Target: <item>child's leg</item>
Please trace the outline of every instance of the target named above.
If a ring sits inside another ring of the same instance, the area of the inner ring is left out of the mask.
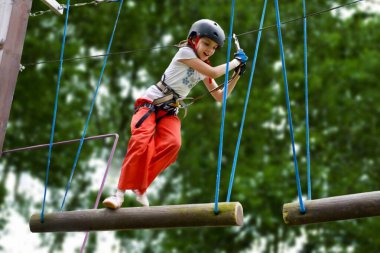
[[[181,122],[177,116],[169,115],[171,116],[165,116],[159,120],[156,127],[155,142],[155,151],[150,163],[148,170],[149,174],[147,182],[147,186],[149,186],[157,176],[161,172],[165,169],[171,164],[175,162],[179,151],[181,146]],[[160,110],[156,118],[160,117],[161,112]]]
[[[135,128],[136,123],[141,119],[150,108],[142,107],[134,115],[132,119],[131,126],[132,134],[129,141],[127,153],[123,162],[118,185],[118,189],[122,190],[133,189],[146,189],[148,186],[148,168],[154,153],[155,142],[154,137],[156,124],[155,121],[156,116],[154,112],[143,122],[139,128]]]

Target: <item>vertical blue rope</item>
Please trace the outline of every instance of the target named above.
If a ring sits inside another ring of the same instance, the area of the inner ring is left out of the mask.
[[[219,212],[218,207],[220,182],[221,172],[222,153],[223,149],[224,124],[225,118],[226,105],[226,101],[228,90],[228,80],[229,66],[231,47],[232,34],[233,30],[234,12],[235,0],[232,0],[231,9],[230,22],[230,26],[228,40],[228,44],[227,57],[226,68],[224,86],[223,99],[222,112],[222,116],[220,130],[219,152],[218,159],[217,177],[216,184],[215,201],[214,210],[215,215]]]
[[[303,16],[304,42],[304,62],[305,94],[305,106],[306,128],[306,137],[307,159],[307,168],[308,196],[308,200],[311,200],[312,196],[311,195],[311,179],[310,158],[310,151],[309,130],[309,121],[308,94],[308,63],[307,42],[307,28],[306,7],[306,2],[307,1],[303,0]]]
[[[52,148],[54,140],[54,135],[56,122],[56,118],[58,107],[58,100],[60,87],[60,83],[62,74],[63,59],[66,39],[67,30],[69,13],[70,5],[70,0],[67,0],[66,5],[66,13],[64,27],[63,36],[61,46],[60,57],[60,61],[56,91],[54,106],[53,118],[52,121],[52,127],[50,137],[48,156],[46,171],[46,176],[45,180],[44,193],[42,207],[40,215],[40,222],[43,223],[44,221],[44,212],[48,182],[50,169],[51,156],[52,152]]]
[[[237,161],[239,150],[241,139],[243,132],[244,124],[250,95],[253,78],[255,72],[255,68],[258,54],[259,47],[262,33],[262,29],[265,17],[267,2],[267,0],[265,0],[261,18],[259,31],[256,46],[254,57],[252,64],[250,78],[244,106],[243,115],[241,121],[239,134],[236,146],[235,151],[232,169],[230,177],[230,179],[227,197],[226,202],[230,202],[230,198],[232,190],[236,168]]]
[[[118,12],[114,25],[113,30],[108,46],[106,54],[104,59],[103,64],[98,82],[92,101],[88,115],[82,135],[80,142],[75,159],[71,172],[69,180],[67,184],[66,189],[63,200],[61,206],[61,212],[63,209],[64,205],[72,180],[74,173],[79,157],[87,130],[95,102],[102,79],[105,69],[107,61],[110,51],[114,36],[118,22],[122,7],[123,1],[124,0],[121,0],[119,6]]]
[[[293,157],[296,177],[297,187],[301,213],[305,213],[304,202],[303,204],[302,196],[302,192],[299,175],[298,166],[295,147],[293,129],[292,122],[292,118],[289,98],[288,85],[287,78],[285,61],[285,57],[283,47],[282,37],[281,30],[280,14],[279,11],[278,0],[275,0],[276,15],[276,19],[278,34],[280,50],[281,55],[282,67],[283,77],[284,81],[284,85],[286,96],[286,100],[288,115],[288,119],[289,123],[290,133],[292,144]]]

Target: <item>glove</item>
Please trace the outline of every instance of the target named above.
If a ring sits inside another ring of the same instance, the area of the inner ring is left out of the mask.
[[[247,62],[248,58],[242,49],[240,49],[234,54],[234,58],[240,61],[241,64],[245,64]]]
[[[234,70],[235,73],[241,76],[243,75],[246,69],[246,64],[244,63],[245,64],[241,64],[236,68]]]

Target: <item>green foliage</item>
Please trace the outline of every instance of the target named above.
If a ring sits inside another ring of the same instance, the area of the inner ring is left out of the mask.
[[[168,231],[130,231],[116,233],[124,252],[249,252],[253,245],[260,245],[264,252],[280,252],[285,247],[292,247],[302,234],[306,239],[301,252],[378,252],[380,242],[376,236],[380,223],[377,218],[289,228],[283,224],[281,213],[282,203],[296,200],[296,189],[285,102],[276,27],[263,30],[261,43],[238,162],[231,200],[243,203],[246,224],[240,228],[177,229]],[[377,136],[379,136],[380,112],[377,105],[380,95],[377,91],[377,77],[380,55],[380,16],[357,10],[359,4],[344,8],[356,12],[347,18],[329,12],[310,17],[308,21],[309,106],[311,144],[312,192],[314,198],[377,190],[380,178]],[[176,51],[173,45],[184,39],[192,22],[203,17],[217,20],[228,34],[231,3],[227,1],[153,1],[125,1],[112,48],[100,91],[87,136],[112,132],[121,134],[116,157],[118,165],[124,156],[129,135],[129,124],[133,111],[134,93],[158,81]],[[46,15],[30,18],[22,59],[27,68],[19,76],[7,132],[4,149],[49,142],[56,81],[59,63],[29,64],[59,58],[64,17]],[[190,107],[189,115],[182,120],[182,147],[178,161],[160,176],[164,179],[156,199],[152,198],[153,205],[214,202],[221,108],[210,96]],[[103,61],[103,57],[64,61],[55,140],[80,138]],[[282,26],[294,127],[303,192],[307,193],[306,176],[305,123],[302,19]],[[112,3],[82,8],[71,8],[65,58],[80,57],[105,52],[118,4]],[[110,145],[102,141],[85,142],[70,193],[67,209],[78,209],[91,206],[95,197],[91,177],[99,168],[89,167],[90,158],[108,159]],[[225,130],[220,200],[225,201],[251,64],[228,100]],[[234,32],[239,35],[241,45],[252,61],[257,35],[255,31],[259,26],[262,2],[236,1]],[[3,156],[2,179],[12,172],[19,176],[26,173],[44,183],[47,155],[45,150]],[[59,206],[63,189],[66,185],[77,148],[77,144],[62,147],[54,147],[49,187],[56,198],[49,200],[49,205]],[[282,21],[302,17],[302,1],[280,1]],[[313,1],[308,4],[308,13],[318,12],[346,1]],[[18,194],[16,209],[27,218],[30,205],[39,207],[40,203],[31,203]],[[66,235],[58,233],[49,244],[51,253],[61,248]],[[269,1],[264,27],[275,24],[274,4]],[[225,58],[227,47],[223,47],[212,59],[212,65],[222,64]],[[5,180],[0,180],[0,206],[4,201],[5,194],[12,194],[10,189],[5,189]],[[99,239],[92,235],[86,252],[93,252]],[[191,93],[196,96],[206,91],[200,84]],[[39,2],[35,1],[32,12],[46,8]],[[143,242],[141,248],[135,248],[135,240]],[[134,205],[133,201],[128,199],[126,205]]]

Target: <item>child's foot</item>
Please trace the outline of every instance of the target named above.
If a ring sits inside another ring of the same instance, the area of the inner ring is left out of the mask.
[[[121,192],[117,191],[116,194],[106,198],[103,202],[103,206],[113,209],[117,209],[121,207],[124,200],[124,192]]]
[[[147,207],[149,206],[149,200],[148,200],[146,192],[145,191],[142,195],[139,190],[133,190],[134,195],[135,193],[136,199],[137,201],[144,206]]]

